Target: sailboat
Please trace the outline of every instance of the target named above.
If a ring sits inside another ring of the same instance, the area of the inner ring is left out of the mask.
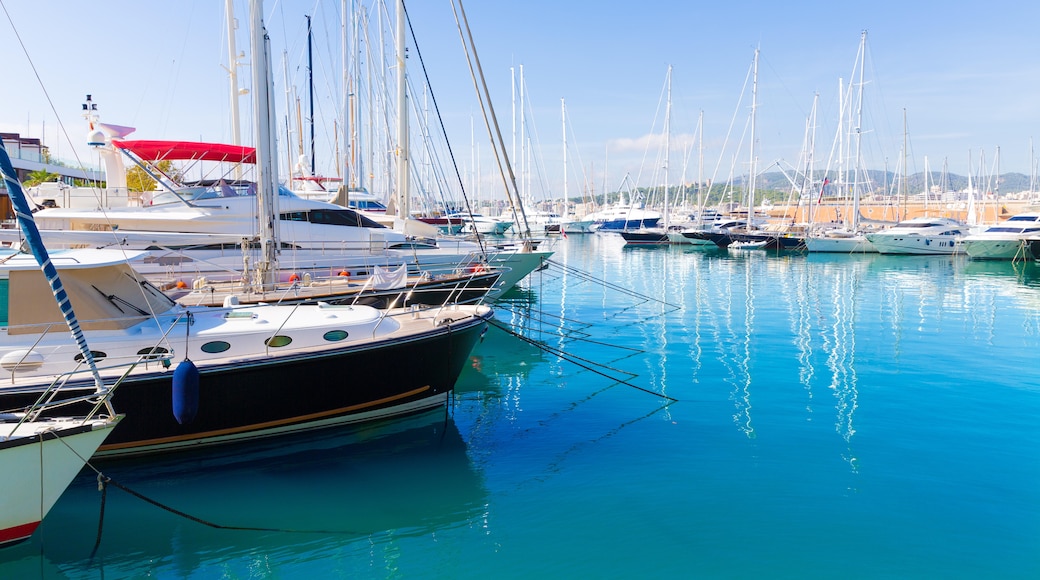
[[[852,180],[852,205],[846,213],[845,223],[838,227],[815,227],[805,239],[805,245],[808,251],[814,253],[871,253],[877,251],[860,229],[860,199],[862,170],[861,166],[862,158],[862,114],[866,49],[866,31],[862,31],[856,62],[858,69],[858,97],[855,101],[856,112],[855,129],[851,129],[855,134],[855,162]],[[821,186],[818,203],[822,201],[824,193],[829,182],[826,178]],[[844,185],[848,175],[843,163],[839,182]],[[843,112],[839,125],[839,137],[845,130],[845,114]],[[842,102],[850,101],[842,95]]]
[[[672,240],[669,235],[670,220],[669,193],[670,184],[669,173],[670,128],[671,106],[671,79],[672,67],[669,65],[666,82],[666,91],[667,95],[664,126],[664,133],[663,192],[663,200],[662,225],[655,227],[642,227],[634,229],[624,229],[620,233],[627,245],[655,245],[670,244]]]
[[[111,406],[125,416],[98,451],[99,456],[146,454],[196,448],[411,414],[444,405],[474,345],[485,332],[493,311],[486,306],[454,305],[445,307],[381,309],[360,305],[307,304],[243,306],[231,295],[220,308],[179,306],[132,268],[132,251],[87,249],[62,252],[59,267],[64,273],[68,298],[87,313],[83,329],[90,344],[89,355],[78,354],[73,342],[52,332],[28,343],[21,331],[46,329],[61,317],[55,308],[45,306],[40,282],[24,275],[25,259],[15,254],[0,264],[0,275],[9,283],[8,332],[0,338],[0,364],[13,370],[0,381],[0,410],[30,407],[56,379],[79,369],[86,357],[105,361],[98,371],[101,379],[122,378],[119,387],[111,390]],[[253,0],[251,8],[254,54],[254,89],[260,198],[270,199],[263,215],[276,216],[276,165],[270,131],[269,59],[259,0]],[[256,284],[273,284],[278,267],[276,219],[263,219]],[[95,382],[72,376],[52,400],[65,402],[66,413],[94,406]],[[116,363],[135,362],[128,372]]]
[[[53,293],[80,357],[79,367],[86,365],[91,389],[86,400],[92,408],[84,415],[69,415],[69,410],[52,400],[73,376],[72,372],[52,377],[44,390],[26,408],[6,410],[0,405],[0,495],[3,499],[3,508],[0,512],[0,548],[29,538],[71,482],[123,418],[114,413],[108,403],[110,388],[100,377],[75,313],[46,249],[35,232],[30,209],[5,147],[0,142],[0,169],[19,222],[33,250],[32,269],[25,272],[35,280],[46,278],[46,284]],[[5,300],[0,306],[4,311],[5,343],[19,343],[30,348],[12,349],[6,347],[0,361],[6,377],[2,383],[14,384],[21,372],[44,365],[43,356],[33,350],[44,337],[35,335],[47,329],[23,330],[24,334],[11,336],[16,330],[5,322],[11,313]]]

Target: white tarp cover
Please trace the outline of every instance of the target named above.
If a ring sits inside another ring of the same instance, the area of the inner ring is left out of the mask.
[[[375,266],[371,278],[371,287],[378,290],[402,288],[406,286],[407,282],[407,266],[404,263],[394,270],[385,269],[379,266]]]

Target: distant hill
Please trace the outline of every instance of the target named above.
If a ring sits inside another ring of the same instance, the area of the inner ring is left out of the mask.
[[[1017,173],[1005,173],[990,179],[972,180],[976,190],[1004,195],[1028,191],[1030,187],[1030,179],[1028,175]],[[893,194],[897,192],[900,176],[894,173],[868,169],[865,173],[870,181],[870,187],[864,188],[870,193],[881,193],[886,190]],[[756,181],[756,189],[762,192],[766,190],[785,192],[790,191],[790,181],[780,171],[759,175]],[[907,176],[906,191],[910,194],[921,193],[925,187],[925,172],[921,172]],[[947,174],[945,191],[962,191],[968,189],[968,177],[954,174]],[[928,172],[928,187],[934,191],[939,185],[943,175],[939,172]],[[835,176],[830,175],[831,181]]]
[[[1030,177],[1020,173],[1006,173],[995,177],[981,180],[973,179],[973,188],[984,193],[994,193],[1000,196],[1015,196],[1030,189]],[[791,195],[791,180],[781,172],[770,172],[759,175],[756,181],[757,200],[785,201]],[[866,175],[869,182],[860,192],[864,197],[875,195],[895,195],[900,192],[897,174],[878,170],[866,170]],[[968,177],[947,173],[943,189],[947,192],[958,192],[968,189]],[[906,194],[913,195],[923,193],[925,186],[925,172],[920,172],[907,177]],[[655,197],[660,196],[659,188],[638,188],[634,194],[653,205],[661,202]],[[679,185],[670,188],[672,199],[691,198],[696,187],[690,183],[684,193]],[[717,203],[727,185],[718,181],[712,186],[708,201],[709,205]],[[939,193],[942,176],[940,172],[928,172],[928,187],[932,192]],[[733,190],[742,191],[745,177],[741,175],[730,188],[730,197]],[[618,199],[618,191],[606,195],[611,204]],[[827,175],[833,184],[836,180],[835,171]],[[822,182],[824,175],[821,171],[817,176],[817,183]],[[626,199],[632,196],[633,192],[625,191]],[[575,202],[581,202],[581,198],[571,198]]]

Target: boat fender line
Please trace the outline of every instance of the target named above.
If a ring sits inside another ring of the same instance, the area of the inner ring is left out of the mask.
[[[103,526],[108,487],[113,486],[147,503],[178,516],[211,528],[226,530],[271,532],[306,534],[337,535],[344,535],[355,536],[359,534],[359,530],[338,530],[298,529],[227,525],[216,523],[194,516],[146,496],[106,476],[87,460],[86,466],[97,473],[98,490],[101,494],[101,499],[98,530],[95,544],[90,557],[92,561],[102,541]]]
[[[173,374],[172,381],[172,409],[174,417],[180,425],[190,424],[194,419],[197,413],[199,405],[199,386],[200,378],[198,369],[188,356],[190,328],[194,321],[193,314],[188,310],[187,317],[185,344],[185,359],[179,363]]]

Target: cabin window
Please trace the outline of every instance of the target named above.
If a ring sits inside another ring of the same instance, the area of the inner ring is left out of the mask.
[[[283,335],[275,335],[265,340],[265,345],[271,347],[281,347],[289,345],[292,341],[291,337]]]
[[[324,335],[324,339],[331,342],[340,341],[346,339],[349,335],[347,331],[341,330],[333,330],[325,333]]]
[[[307,211],[298,211],[281,213],[280,219],[284,221],[291,221],[308,222],[323,225],[375,228],[385,228],[382,225],[349,209],[314,209]]]
[[[231,347],[230,343],[223,341],[211,341],[203,344],[200,348],[204,353],[215,354],[224,352],[230,349]]]
[[[107,353],[100,351],[95,351],[91,350],[90,352],[94,360],[98,361],[102,360],[107,357]],[[84,357],[82,353],[75,355],[74,360],[78,363],[83,362]]]

